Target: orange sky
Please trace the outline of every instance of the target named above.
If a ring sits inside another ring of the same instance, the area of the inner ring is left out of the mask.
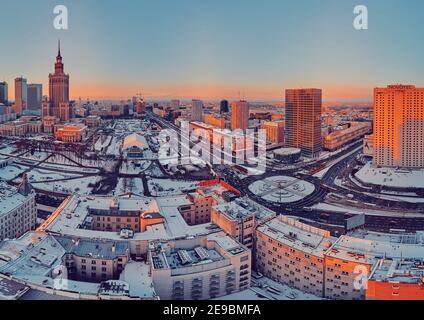
[[[151,86],[147,87],[127,86],[110,83],[97,84],[97,85],[84,84],[80,85],[71,83],[71,95],[72,99],[84,98],[101,99],[125,99],[134,96],[138,93],[142,93],[145,99],[161,98],[166,99],[174,98],[185,99],[190,99],[195,98],[208,100],[225,98],[230,99],[237,99],[240,97],[249,100],[284,100],[284,87],[245,87],[209,85]],[[373,88],[363,88],[343,86],[326,86],[321,88],[323,89],[323,97],[324,101],[358,101],[371,100]]]

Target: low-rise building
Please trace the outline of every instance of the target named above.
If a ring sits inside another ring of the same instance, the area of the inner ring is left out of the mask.
[[[85,138],[87,134],[87,128],[85,125],[81,124],[68,124],[70,125],[59,126],[56,128],[55,135],[56,140],[61,141],[67,143],[75,143],[82,142]]]
[[[368,300],[424,300],[424,264],[422,260],[394,259],[380,259],[377,263],[376,267],[374,267],[367,283],[366,298]]]
[[[203,117],[203,122],[207,124],[215,127],[221,129],[225,129],[226,127],[226,119],[220,115],[216,114],[204,114]]]
[[[85,118],[85,123],[87,127],[91,128],[100,126],[101,122],[101,118],[100,116],[96,116],[90,115]]]
[[[229,235],[247,247],[253,250],[254,244],[255,230],[258,225],[274,218],[276,213],[258,204],[246,197],[237,199],[231,202],[222,203],[212,207],[211,216],[211,221],[225,231]]]
[[[18,188],[12,186],[1,180],[0,181],[0,241],[7,238],[11,239],[19,237],[28,231],[35,229],[36,225],[37,211],[35,201],[35,193],[27,180],[26,175],[25,174]]]
[[[150,243],[150,248],[148,260],[151,267],[151,274],[155,290],[162,300],[205,300],[222,296],[244,290],[250,287],[251,273],[251,251],[224,233],[215,233],[204,237],[183,241],[173,241],[162,243],[157,241]]]
[[[54,133],[54,130],[56,125],[59,121],[56,117],[52,116],[44,116],[42,122],[43,120],[43,127],[44,133],[48,133],[50,134]]]
[[[112,280],[117,280],[124,269],[130,258],[130,254],[129,243],[124,241],[118,242],[82,239],[75,240],[67,237],[54,237],[65,250],[66,252],[64,259],[68,274],[68,279],[92,282],[98,282]]]
[[[285,135],[285,122],[283,121],[268,121],[263,124],[263,129],[266,130],[267,141],[268,141],[274,144],[279,144],[284,143]]]
[[[148,226],[163,223],[164,219],[160,214],[156,202],[137,199],[125,198],[115,198],[99,198],[91,203],[87,209],[92,222],[91,225],[92,230],[114,232],[119,232],[122,230],[131,230],[134,232],[144,232]]]
[[[187,196],[188,203],[179,207],[179,211],[186,222],[190,225],[197,225],[211,222],[211,214],[213,206],[240,196],[240,192],[223,181],[216,179],[218,180],[205,181],[201,182],[200,185],[195,192],[189,193]]]
[[[349,128],[335,131],[325,136],[324,141],[324,149],[331,151],[336,150],[344,146],[349,143],[354,141],[368,134],[371,130],[371,122],[364,122],[362,123],[352,123]]]
[[[124,154],[125,158],[135,159],[138,158],[143,158],[144,154],[144,152],[150,149],[150,148],[144,136],[135,133],[125,137],[122,147],[122,150]]]

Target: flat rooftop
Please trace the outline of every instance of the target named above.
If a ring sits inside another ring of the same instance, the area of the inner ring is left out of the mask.
[[[196,252],[195,250],[183,250],[171,253],[172,255],[166,256],[167,262],[170,268],[173,269],[204,264],[217,261],[224,260],[224,259],[218,252],[214,250],[210,250],[200,247],[196,248],[202,250],[205,254],[205,258],[202,259]],[[183,263],[179,255],[180,252],[186,252],[189,262],[187,263]]]
[[[67,253],[72,253],[78,256],[83,257],[88,257],[104,259],[114,259],[120,257],[118,256],[126,255],[130,248],[128,241],[117,241],[119,242],[112,241],[96,240],[86,239],[76,240],[66,237],[55,237],[58,242],[60,243]]]
[[[266,220],[275,217],[275,212],[269,209],[262,206],[246,197],[237,199],[231,202],[218,204],[213,208],[226,216],[231,220],[235,220],[241,217],[247,217],[251,215],[255,216],[257,220]]]
[[[325,253],[337,239],[330,236],[329,232],[302,223],[294,219],[288,218],[283,216],[279,216],[258,227],[258,230],[273,239],[296,249],[318,257],[323,257]]]
[[[15,281],[0,277],[0,300],[16,300],[18,299],[30,289],[26,286]]]
[[[383,234],[366,232],[361,235],[357,233],[350,235],[342,235],[327,253],[328,256],[338,258],[347,261],[351,261],[359,263],[364,263],[373,265],[380,259],[386,258],[401,259],[422,259],[424,256],[424,244],[419,242],[415,243],[402,242],[402,237],[388,234]],[[410,240],[413,238],[406,238]]]
[[[0,217],[8,213],[21,205],[26,200],[25,196],[21,195],[16,187],[10,185],[4,181],[0,179]]]
[[[216,231],[212,223],[201,225],[189,226],[180,214],[178,208],[183,205],[191,204],[186,195],[175,196],[152,199],[141,197],[132,197],[131,199],[119,198],[120,208],[131,210],[137,210],[144,207],[143,211],[152,210],[152,212],[159,212],[164,218],[164,224],[159,224],[147,227],[146,232],[137,233],[129,240],[142,241],[147,241],[161,239],[166,240],[208,234]],[[77,238],[82,238],[112,240],[117,241],[122,240],[120,233],[82,229],[89,214],[88,208],[109,208],[113,197],[83,197],[73,196],[65,206],[59,209],[55,216],[53,216],[44,229],[50,233]]]
[[[66,253],[65,249],[61,246],[57,240],[50,236],[46,236],[44,239],[32,246],[28,246],[26,250],[21,250],[18,257],[14,257],[15,259],[0,267],[0,273],[9,275],[20,278],[35,277],[45,277],[49,276],[52,269],[59,267],[62,263],[62,258]]]
[[[414,284],[423,283],[424,279],[424,257],[420,260],[383,259],[379,260],[375,268],[369,278],[374,281],[397,283],[407,283]]]

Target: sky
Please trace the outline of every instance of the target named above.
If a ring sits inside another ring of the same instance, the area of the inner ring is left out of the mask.
[[[48,73],[53,72],[58,39],[61,39],[65,71],[70,74],[70,92],[73,99],[92,97],[97,99],[126,98],[141,92],[145,98],[213,99],[242,97],[248,100],[283,100],[285,88],[322,87],[325,101],[371,101],[374,87],[397,83],[424,85],[424,1],[418,0],[174,0],[0,0],[2,15],[0,22],[0,81],[5,80],[9,83],[9,97],[13,99],[14,79],[19,76],[27,78],[29,83],[42,83],[44,94],[48,94]],[[69,13],[69,30],[56,30],[53,26],[53,8],[59,4],[67,6]],[[369,15],[369,29],[360,31],[353,29],[354,7],[359,4],[368,6]]]

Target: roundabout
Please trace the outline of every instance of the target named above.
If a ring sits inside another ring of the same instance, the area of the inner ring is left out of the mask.
[[[310,183],[293,177],[283,176],[273,176],[257,181],[249,185],[248,190],[257,197],[269,202],[278,203],[293,203],[299,201],[312,194],[315,190],[315,186]]]

